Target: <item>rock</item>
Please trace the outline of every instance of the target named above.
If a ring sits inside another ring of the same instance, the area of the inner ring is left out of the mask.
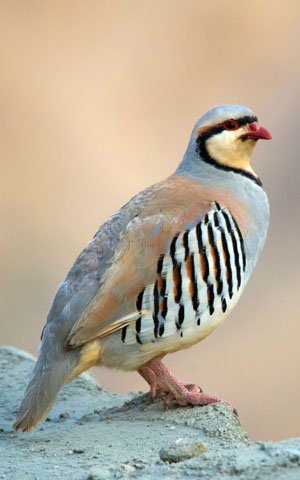
[[[198,456],[207,451],[207,446],[201,442],[197,442],[191,443],[187,442],[180,438],[177,442],[161,449],[159,453],[160,458],[164,461],[170,463],[175,463],[183,461]]]
[[[150,404],[148,394],[115,395],[102,389],[89,375],[84,374],[63,389],[48,416],[50,421],[39,424],[33,432],[14,433],[11,426],[34,364],[33,357],[24,352],[8,347],[1,347],[0,355],[0,477],[9,480],[20,478],[43,480],[69,477],[73,480],[103,480],[121,478],[131,478],[145,480],[202,478],[206,480],[300,480],[300,439],[291,439],[278,442],[254,442],[242,428],[237,418],[222,403],[203,407],[190,407],[165,410],[161,401]]]
[[[73,451],[73,453],[77,454],[81,454],[85,452],[85,449],[83,448],[74,448]]]

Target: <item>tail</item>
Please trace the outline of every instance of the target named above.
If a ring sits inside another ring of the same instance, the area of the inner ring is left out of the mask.
[[[37,423],[45,418],[53,404],[60,389],[74,370],[78,361],[78,353],[74,351],[65,352],[62,348],[61,351],[53,352],[55,359],[51,358],[53,355],[49,355],[49,352],[46,353],[42,351],[37,361],[30,381],[25,392],[25,394],[18,411],[13,427],[17,431],[23,431],[32,430]]]

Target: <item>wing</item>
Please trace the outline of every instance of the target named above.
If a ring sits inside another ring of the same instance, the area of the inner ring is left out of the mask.
[[[246,261],[242,236],[237,224],[229,211],[218,204],[210,202],[207,198],[197,201],[194,197],[186,207],[173,212],[159,213],[140,218],[134,218],[128,225],[120,240],[110,267],[105,271],[101,288],[75,323],[67,340],[67,346],[74,348],[98,337],[102,337],[120,329],[126,334],[126,327],[134,324],[138,334],[142,319],[147,317],[153,319],[155,336],[162,330],[163,320],[169,311],[176,309],[178,322],[182,321],[182,306],[188,303],[192,312],[200,317],[204,310],[212,314],[218,300],[221,308],[224,312],[234,293],[240,289],[242,281],[242,273],[245,269]]]

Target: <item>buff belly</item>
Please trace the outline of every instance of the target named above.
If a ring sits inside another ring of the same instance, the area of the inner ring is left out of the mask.
[[[137,341],[130,341],[126,343],[122,341],[122,334],[119,330],[108,336],[101,339],[101,346],[102,350],[101,359],[101,365],[111,368],[121,369],[127,371],[134,371],[152,359],[158,357],[162,357],[168,353],[170,353],[187,348],[201,341],[213,332],[225,319],[232,309],[228,309],[225,313],[221,312],[217,312],[205,321],[198,325],[196,319],[191,317],[190,321],[186,320],[179,330],[175,325],[176,330],[170,335],[163,335],[158,338],[154,337],[146,343],[141,343]]]

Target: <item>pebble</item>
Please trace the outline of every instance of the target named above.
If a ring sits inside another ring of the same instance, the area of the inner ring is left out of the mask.
[[[161,449],[159,453],[160,459],[165,462],[171,463],[175,463],[179,462],[196,457],[202,454],[207,451],[207,447],[204,443],[200,442],[188,443],[181,439],[176,442],[176,443],[168,445],[168,446]]]
[[[77,454],[81,454],[85,452],[85,449],[83,448],[72,448],[74,449],[70,449],[68,452],[69,455]]]
[[[85,449],[83,448],[74,448],[73,451],[75,454],[81,454],[85,452]]]
[[[60,413],[59,416],[59,417],[58,421],[61,422],[65,421],[65,420],[70,418],[70,417],[69,413],[65,412],[64,413]]]
[[[123,467],[126,474],[130,475],[131,474],[136,470],[135,466],[134,466],[130,464],[125,464]]]

